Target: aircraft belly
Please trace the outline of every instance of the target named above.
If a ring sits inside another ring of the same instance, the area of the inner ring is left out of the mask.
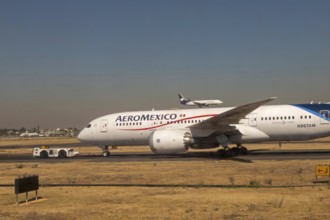
[[[109,141],[113,143],[115,144],[113,145],[148,145],[149,141],[149,136],[151,132],[149,131],[120,131],[116,130],[118,131],[113,131],[113,133]]]
[[[271,125],[265,126],[261,126],[260,129],[270,136],[270,140],[275,141],[281,141],[288,140],[286,141],[295,140],[305,140],[323,137],[328,136],[330,135],[330,131],[329,127],[327,128],[323,127],[320,125],[316,123],[312,122],[308,123],[296,122],[290,122],[272,123]]]
[[[232,135],[234,136],[230,137],[230,141],[233,143],[241,143],[256,142],[260,142],[269,140],[269,136],[264,132],[254,127],[252,127],[244,125],[235,125],[236,129],[238,129],[238,130],[240,134],[238,135]]]

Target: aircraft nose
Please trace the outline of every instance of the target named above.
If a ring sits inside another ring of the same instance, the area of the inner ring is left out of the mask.
[[[84,132],[85,134],[84,130],[86,130],[85,129],[81,130],[77,137],[80,142],[83,142],[85,140],[84,136],[85,138]]]

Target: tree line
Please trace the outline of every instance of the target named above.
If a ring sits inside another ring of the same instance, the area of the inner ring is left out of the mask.
[[[6,128],[0,129],[0,136],[9,136],[23,133],[27,131],[28,130],[24,127],[23,127],[19,129],[10,129]]]

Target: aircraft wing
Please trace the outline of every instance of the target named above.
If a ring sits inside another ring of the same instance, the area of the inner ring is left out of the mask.
[[[232,127],[231,124],[238,124],[241,119],[243,119],[250,113],[261,106],[277,98],[273,97],[268,99],[248,104],[243,105],[232,109],[217,115],[197,124],[195,124],[191,126],[189,126],[189,128],[196,129],[212,129],[220,131],[223,130],[228,130],[229,127]]]
[[[209,106],[207,105],[209,104],[196,101],[193,101],[193,103],[200,107],[207,106]]]

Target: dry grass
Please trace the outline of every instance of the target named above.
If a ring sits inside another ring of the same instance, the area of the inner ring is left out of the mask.
[[[70,162],[47,163],[35,161],[37,162],[21,163],[0,163],[0,184],[12,184],[15,177],[31,174],[36,174],[40,176],[40,182],[43,184],[63,184],[74,183],[95,184],[99,183],[104,184],[108,183],[113,184],[178,184],[187,185],[191,184],[202,185],[222,185],[226,184],[235,185],[292,186],[309,185],[315,180],[314,170],[316,164],[326,164],[330,161],[297,160],[281,161],[256,161],[252,163],[246,163],[229,160],[207,161],[185,161],[123,162],[116,163],[112,162],[100,162],[87,160]],[[255,184],[250,183],[255,180]]]
[[[2,219],[270,219],[328,219],[330,215],[328,214],[330,190],[324,187],[306,188],[272,189],[221,189],[217,188],[213,189],[207,188],[196,189],[192,188],[151,188],[135,187],[131,188],[117,187],[96,187],[92,188],[84,187],[75,188],[65,187],[59,187],[55,188],[41,188],[40,193],[43,198],[41,201],[33,202],[26,204],[15,205],[12,190],[7,188],[1,190],[0,210]]]
[[[168,219],[267,219],[271,218],[276,219],[330,219],[328,212],[330,205],[330,190],[328,185],[309,187],[290,187],[292,186],[313,185],[315,164],[329,164],[329,160],[319,161],[310,160],[264,161],[254,161],[250,164],[233,160],[181,161],[110,162],[104,161],[86,160],[50,163],[36,161],[24,163],[0,162],[0,184],[12,184],[17,176],[35,174],[39,175],[41,184],[79,183],[94,184],[104,183],[125,184],[176,184],[189,185],[194,184],[198,186],[221,184],[233,185],[233,188],[190,188],[186,187],[166,188],[158,187],[154,188],[138,187],[40,187],[39,194],[43,199],[25,204],[15,205],[14,189],[10,187],[0,187],[0,209],[1,219]],[[281,147],[301,147],[300,149],[310,149],[315,147],[323,149],[330,149],[329,143],[312,143],[308,144],[285,144]],[[135,148],[121,147],[116,151],[126,152],[136,150],[148,150],[148,147]],[[63,141],[74,143],[74,139],[48,140],[55,144]],[[272,149],[276,144],[255,145],[255,147]],[[258,188],[258,186],[290,186],[285,188]],[[44,144],[45,139],[28,142]],[[17,145],[16,140],[10,140],[7,144]],[[247,188],[236,188],[235,185],[251,186]],[[99,152],[98,148],[80,148],[82,149],[94,149]],[[23,149],[16,149],[20,154]],[[24,200],[23,193],[19,199]],[[1,139],[1,147],[5,145]],[[0,153],[9,153],[4,151]]]

